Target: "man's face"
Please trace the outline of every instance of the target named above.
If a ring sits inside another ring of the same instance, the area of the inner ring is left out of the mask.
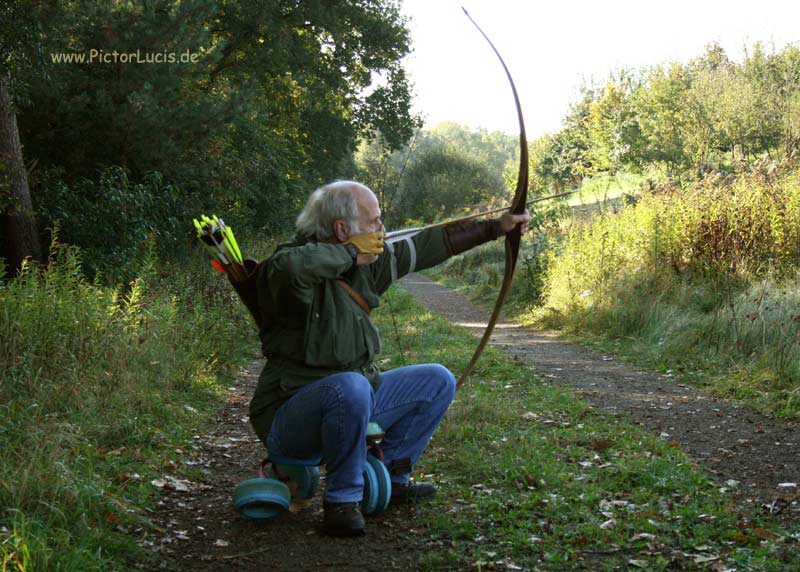
[[[367,234],[385,230],[381,218],[381,210],[377,199],[374,193],[366,187],[357,187],[357,201],[359,208],[359,234]]]

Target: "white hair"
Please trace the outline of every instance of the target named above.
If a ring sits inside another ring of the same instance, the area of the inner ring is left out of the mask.
[[[344,220],[350,227],[350,233],[359,234],[359,206],[357,201],[356,190],[362,185],[353,181],[344,180],[332,182],[317,189],[311,194],[303,210],[298,217],[296,223],[296,229],[299,235],[308,238],[315,238],[319,240],[327,240],[334,236],[333,224],[337,220]]]

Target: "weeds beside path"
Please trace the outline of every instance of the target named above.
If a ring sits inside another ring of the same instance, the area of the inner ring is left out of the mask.
[[[744,502],[756,505],[757,509],[775,514],[788,523],[800,523],[800,464],[800,427],[771,419],[752,410],[677,382],[668,375],[645,371],[626,364],[617,363],[615,359],[559,340],[555,334],[525,328],[509,322],[499,322],[492,337],[492,344],[534,367],[537,373],[554,384],[573,388],[590,404],[614,414],[624,415],[682,449],[711,473],[722,487],[735,488]],[[428,310],[442,315],[456,325],[464,327],[480,336],[485,328],[487,312],[477,308],[463,296],[420,275],[412,274],[403,280],[402,285]],[[780,485],[795,482],[794,487]]]

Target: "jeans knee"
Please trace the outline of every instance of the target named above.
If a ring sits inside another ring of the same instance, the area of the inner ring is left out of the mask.
[[[370,416],[373,406],[373,390],[368,380],[362,375],[355,373],[346,373],[341,375],[337,381],[337,385],[343,400],[344,407],[347,412],[358,415]]]
[[[439,393],[439,398],[445,400],[449,403],[453,400],[456,390],[456,380],[452,372],[441,364],[431,364],[428,366],[431,370],[431,374],[434,379],[436,379],[441,386]]]

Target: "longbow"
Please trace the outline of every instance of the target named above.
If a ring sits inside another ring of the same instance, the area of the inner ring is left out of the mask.
[[[475,366],[490,338],[510,289],[518,257],[521,239],[520,224],[506,234],[505,247],[506,252],[504,278],[490,319],[478,346],[469,363],[458,379],[457,389],[465,383]],[[527,200],[528,182],[528,146],[521,106],[516,88],[512,77],[502,57],[497,49],[486,34],[471,17],[466,9],[461,7],[465,14],[487,41],[499,59],[510,83],[516,106],[520,132],[520,160],[517,184],[510,211],[513,214],[524,214]]]

